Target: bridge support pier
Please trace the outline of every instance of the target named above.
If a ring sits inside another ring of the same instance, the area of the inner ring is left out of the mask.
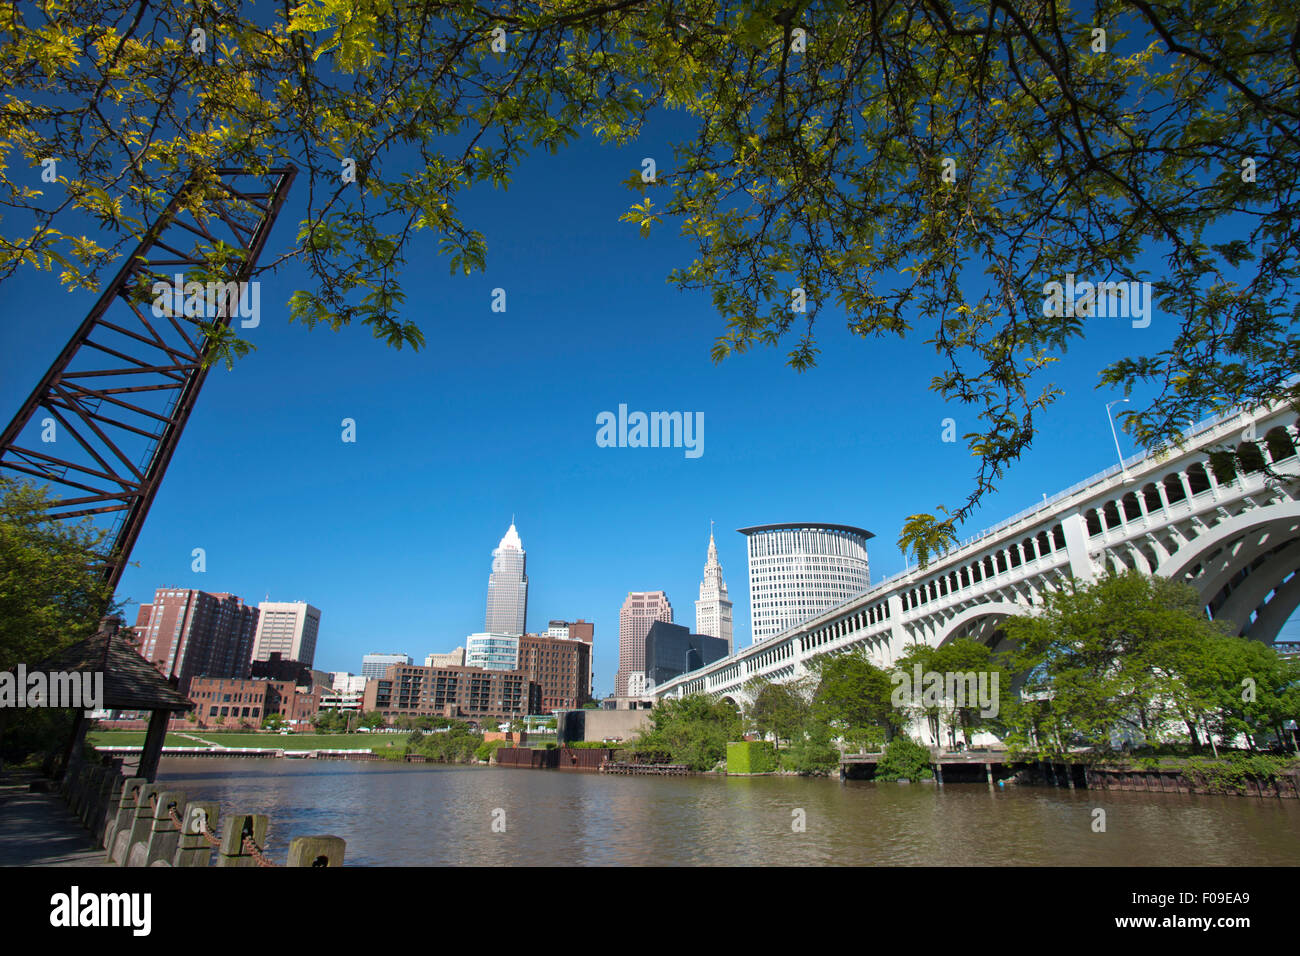
[[[985,765],[987,783],[990,791],[994,791],[994,782],[991,762],[986,762]]]

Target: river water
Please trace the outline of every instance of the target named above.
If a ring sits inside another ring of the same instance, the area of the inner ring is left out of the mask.
[[[1300,865],[1300,800],[1016,787],[991,792],[982,784],[881,784],[820,778],[630,777],[588,773],[485,767],[278,759],[165,758],[157,781],[220,805],[221,815],[234,811],[269,815],[268,847],[273,858],[283,861],[289,839],[302,835],[336,835],[346,839],[348,865],[1121,865]],[[1105,832],[1094,832],[1095,808],[1105,810]]]

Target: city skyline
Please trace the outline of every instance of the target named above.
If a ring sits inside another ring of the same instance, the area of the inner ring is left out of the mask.
[[[874,529],[873,581],[905,567],[893,540],[909,515],[964,501],[975,465],[961,437],[977,425],[972,408],[946,403],[925,388],[938,363],[913,343],[859,340],[824,311],[817,367],[801,375],[789,368],[782,349],[755,349],[714,364],[709,351],[724,326],[705,297],[675,291],[662,281],[683,248],[668,234],[647,242],[616,221],[628,198],[618,181],[672,131],[654,126],[641,146],[603,151],[581,141],[565,157],[533,156],[508,193],[474,191],[466,200],[484,220],[505,224],[487,231],[491,277],[451,278],[430,250],[427,269],[411,269],[411,317],[448,316],[430,329],[430,346],[419,352],[390,350],[362,327],[310,330],[288,321],[284,301],[300,277],[294,264],[264,278],[261,325],[244,331],[257,350],[209,376],[117,590],[129,623],[162,581],[214,593],[308,595],[329,619],[316,651],[316,667],[352,671],[365,652],[399,646],[416,659],[450,650],[484,627],[482,542],[499,538],[502,515],[526,514],[530,551],[546,556],[529,573],[536,620],[581,616],[596,623],[595,693],[604,697],[614,688],[618,610],[628,590],[650,585],[679,596],[699,591],[699,529],[712,518],[722,530],[805,515]],[[1117,357],[1163,348],[1177,325],[1157,313],[1147,329],[1117,321],[1080,341],[1051,374],[1066,394],[1038,414],[1036,442],[957,532],[965,538],[1116,462],[1106,403],[1120,394],[1097,388],[1096,369]],[[14,311],[43,315],[41,323],[8,323],[0,335],[0,406],[13,413],[76,327],[95,296],[65,291],[50,274],[22,272],[6,288]],[[598,414],[620,406],[704,412],[708,440],[702,457],[688,460],[680,450],[597,446]],[[716,536],[720,563],[735,576],[746,559],[744,538],[729,531]],[[299,463],[292,483],[261,478],[261,463],[290,459]],[[744,646],[752,632],[748,600],[736,600],[733,644]],[[255,549],[248,542],[291,519],[300,530]],[[572,368],[581,353],[580,373],[561,388],[538,387],[557,369]],[[301,197],[292,195],[274,236],[288,241]],[[508,312],[490,312],[491,289],[508,290]],[[551,216],[556,191],[566,194],[566,217]],[[520,464],[502,469],[497,451],[508,446]],[[343,419],[355,422],[355,442],[341,441]],[[206,572],[192,570],[195,548],[206,551]],[[1124,455],[1138,450],[1122,429],[1117,436]]]

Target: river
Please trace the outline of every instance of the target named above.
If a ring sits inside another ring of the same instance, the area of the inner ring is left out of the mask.
[[[220,805],[222,816],[232,811],[269,815],[268,848],[282,862],[290,837],[332,834],[347,840],[347,865],[1065,865],[1300,865],[1300,800],[1013,787],[990,792],[983,784],[891,784],[798,777],[639,777],[487,767],[280,759],[164,758],[158,782]],[[1105,810],[1105,832],[1094,832],[1094,808]]]

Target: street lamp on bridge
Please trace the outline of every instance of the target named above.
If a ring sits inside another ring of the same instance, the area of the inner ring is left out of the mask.
[[[1112,413],[1112,406],[1118,403],[1125,403],[1131,400],[1127,398],[1120,398],[1107,403],[1106,408],[1111,429],[1123,478],[1123,482],[1126,484],[1132,480],[1128,474],[1119,444]]]

